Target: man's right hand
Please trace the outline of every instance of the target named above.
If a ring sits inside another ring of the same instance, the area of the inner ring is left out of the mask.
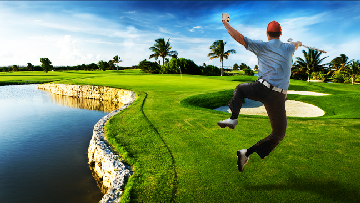
[[[299,46],[302,46],[302,42],[298,41],[297,42],[293,42],[291,43],[295,45],[295,50],[297,50]]]

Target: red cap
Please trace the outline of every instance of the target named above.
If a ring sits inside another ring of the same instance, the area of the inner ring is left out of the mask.
[[[273,21],[269,23],[267,28],[267,32],[281,32],[281,27],[279,23],[275,21]]]

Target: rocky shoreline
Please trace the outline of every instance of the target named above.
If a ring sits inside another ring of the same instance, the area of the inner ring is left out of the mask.
[[[104,136],[104,127],[107,121],[113,116],[133,103],[136,98],[135,93],[129,90],[125,90],[113,88],[95,86],[83,85],[85,86],[77,85],[53,84],[43,84],[38,86],[38,88],[48,90],[54,94],[85,98],[104,100],[109,100],[123,103],[124,105],[119,109],[113,111],[101,119],[95,124],[92,138],[89,144],[88,153],[89,165],[96,177],[98,183],[101,182],[100,188],[104,194],[103,198],[99,201],[102,203],[118,202],[122,196],[125,184],[130,176],[132,175],[131,167],[125,164],[120,156],[116,154]]]
[[[131,167],[125,164],[120,156],[116,154],[112,148],[108,143],[104,134],[104,127],[107,121],[114,115],[131,105],[131,103],[127,103],[121,108],[112,112],[101,119],[95,124],[92,138],[89,145],[88,152],[89,165],[90,165],[99,180],[102,181],[101,187],[102,193],[106,192],[100,202],[103,203],[118,202],[122,195],[124,188],[125,184],[130,176],[132,175]]]

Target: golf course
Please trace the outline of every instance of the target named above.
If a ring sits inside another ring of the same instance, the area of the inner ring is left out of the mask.
[[[132,166],[134,173],[127,182],[121,202],[177,202],[181,203],[200,202],[342,202],[360,202],[360,196],[360,125],[360,85],[329,83],[315,83],[291,79],[289,90],[308,91],[330,94],[326,96],[316,96],[291,94],[287,95],[288,100],[295,100],[315,105],[326,112],[322,117],[294,117],[288,116],[286,136],[269,156],[262,160],[256,153],[252,154],[242,173],[238,172],[236,151],[248,148],[271,133],[271,126],[267,116],[240,115],[235,129],[221,128],[217,125],[218,121],[229,118],[230,113],[212,110],[221,106],[226,106],[233,94],[234,88],[240,83],[255,81],[258,76],[211,76],[168,74],[148,74],[136,69],[128,70],[43,72],[39,71],[0,72],[0,85],[36,83],[51,83],[104,86],[135,91],[137,98],[133,104],[110,119],[105,128],[105,133],[109,141],[126,163]]]

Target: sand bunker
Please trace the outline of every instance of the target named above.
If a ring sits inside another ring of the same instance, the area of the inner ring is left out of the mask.
[[[287,100],[285,104],[285,107],[287,116],[296,117],[317,117],[322,116],[326,113],[323,110],[314,105],[298,101],[291,100]],[[245,99],[245,103],[244,103],[240,112],[240,114],[251,115],[258,115],[267,116],[267,114],[266,110],[264,106],[261,102],[255,101],[249,99]],[[322,96],[329,95],[327,94],[319,93],[307,91],[294,91],[290,90],[287,94],[299,94],[303,95]],[[223,111],[226,112],[231,113],[231,111],[228,106],[223,106],[213,110]]]
[[[295,94],[304,95],[319,96],[325,96],[330,94],[320,93],[308,91],[300,91],[288,90],[287,94]]]

